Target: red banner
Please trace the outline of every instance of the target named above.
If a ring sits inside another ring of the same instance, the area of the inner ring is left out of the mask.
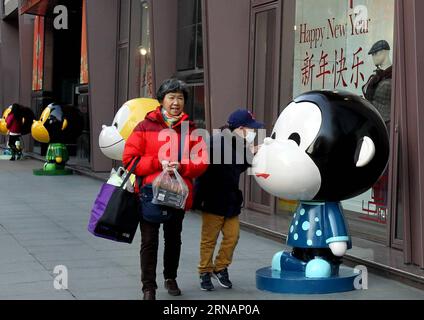
[[[83,0],[82,24],[81,45],[81,56],[80,77],[80,84],[86,84],[89,82],[88,65],[87,41],[87,30],[86,9],[86,0]]]
[[[44,17],[36,16],[34,23],[34,33],[33,56],[33,67],[32,90],[37,91],[42,90],[43,86],[44,50]]]

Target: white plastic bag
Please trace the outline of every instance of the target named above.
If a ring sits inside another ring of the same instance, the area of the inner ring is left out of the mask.
[[[153,195],[152,203],[155,204],[167,206],[179,209],[184,209],[186,201],[188,197],[189,191],[187,186],[183,179],[176,169],[173,170],[174,175],[171,175],[165,168],[163,171],[152,183]]]
[[[122,167],[119,167],[118,170],[112,169],[111,172],[110,177],[107,182],[107,184],[108,184],[119,187],[121,186],[125,178],[125,177],[128,173],[126,169]],[[134,193],[134,188],[133,183],[134,185],[135,176],[134,178],[133,175],[128,180],[124,188],[126,188],[128,192]]]

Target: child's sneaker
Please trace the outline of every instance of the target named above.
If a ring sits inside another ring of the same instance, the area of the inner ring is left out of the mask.
[[[200,284],[201,290],[206,291],[211,291],[215,289],[211,280],[211,273],[206,272],[200,274]]]
[[[223,269],[223,270],[216,272],[214,270],[213,274],[214,278],[218,280],[219,284],[223,287],[228,289],[232,288],[232,284],[230,280],[229,281],[229,276],[227,268]]]

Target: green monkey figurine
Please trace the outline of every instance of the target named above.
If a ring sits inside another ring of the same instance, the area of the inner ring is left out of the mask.
[[[80,119],[76,118],[80,116],[79,111],[74,107],[63,107],[57,104],[52,103],[45,108],[42,113],[39,120],[34,122],[31,129],[31,132],[34,139],[42,143],[49,143],[49,144],[46,156],[46,162],[42,170],[34,170],[34,175],[67,175],[72,174],[72,170],[65,168],[66,163],[69,159],[69,156],[67,148],[64,142],[67,138],[72,137],[76,138],[81,132],[81,128],[79,127]]]

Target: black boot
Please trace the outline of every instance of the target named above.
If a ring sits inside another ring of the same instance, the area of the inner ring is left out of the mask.
[[[11,156],[10,161],[15,161],[16,157],[16,155],[18,152],[18,151],[14,145],[13,144],[9,144],[9,147],[11,152]]]
[[[156,290],[154,289],[146,289],[145,291],[144,289],[143,296],[143,300],[156,300]]]

